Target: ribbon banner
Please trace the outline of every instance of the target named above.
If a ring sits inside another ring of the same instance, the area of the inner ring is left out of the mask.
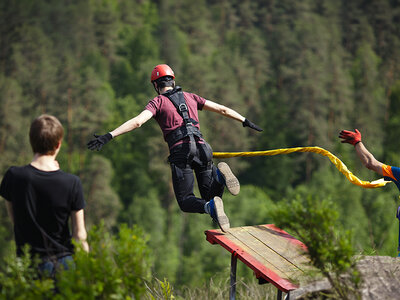
[[[330,160],[343,175],[352,183],[359,186],[366,188],[376,188],[384,186],[391,181],[385,181],[383,178],[372,182],[366,181],[361,180],[348,170],[347,166],[338,158],[334,155],[328,151],[320,147],[297,147],[293,148],[288,148],[269,150],[265,151],[243,152],[214,152],[213,155],[214,158],[221,158],[244,157],[269,156],[288,154],[296,152],[310,152],[320,154],[329,158]]]

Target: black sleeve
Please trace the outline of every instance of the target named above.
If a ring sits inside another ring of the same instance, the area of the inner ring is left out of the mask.
[[[3,178],[0,187],[0,195],[6,199],[6,200],[11,201],[11,194],[12,178],[11,169],[12,168],[8,169]]]
[[[72,194],[73,196],[71,208],[72,211],[77,211],[82,209],[85,207],[85,203],[83,193],[82,185],[80,179],[77,177],[75,177],[75,181],[73,193]]]

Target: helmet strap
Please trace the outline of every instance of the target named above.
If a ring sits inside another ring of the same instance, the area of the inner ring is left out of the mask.
[[[159,88],[156,87],[156,83],[154,82],[152,82],[154,89],[158,95],[160,95]]]
[[[156,83],[156,81],[153,81],[152,83],[154,88],[158,95],[162,94],[160,92],[161,88],[159,87],[158,86]],[[176,85],[175,82],[175,80],[172,85],[172,89],[174,89]],[[157,87],[155,86],[157,85]]]

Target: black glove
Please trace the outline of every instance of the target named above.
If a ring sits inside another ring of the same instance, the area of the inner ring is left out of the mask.
[[[97,139],[94,139],[88,142],[87,145],[88,149],[93,150],[97,150],[97,151],[101,150],[102,147],[112,139],[112,135],[109,133],[108,133],[104,135],[100,135],[94,134],[94,137]]]
[[[262,129],[258,126],[247,119],[245,119],[242,124],[243,124],[243,127],[247,127],[246,126],[251,128],[255,130],[260,132],[264,130]]]

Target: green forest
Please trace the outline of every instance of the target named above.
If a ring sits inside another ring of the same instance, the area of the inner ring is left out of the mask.
[[[101,225],[107,233],[117,234],[120,228],[141,228],[152,258],[148,270],[154,278],[165,279],[175,287],[199,288],[214,278],[229,278],[230,255],[222,247],[209,245],[203,231],[217,228],[208,215],[181,213],[174,195],[168,158],[168,148],[156,121],[152,119],[137,130],[114,139],[98,152],[89,151],[85,145],[95,134],[104,134],[137,115],[156,94],[149,79],[154,65],[166,63],[174,70],[177,84],[185,90],[232,108],[264,129],[261,133],[243,128],[240,123],[211,112],[199,111],[202,134],[215,151],[231,152],[264,150],[317,145],[336,155],[360,179],[371,181],[380,178],[361,164],[352,146],[340,143],[338,135],[342,129],[360,129],[364,143],[380,162],[400,167],[400,0],[305,0],[299,1],[277,0],[167,0],[0,0],[0,179],[10,166],[28,164],[32,158],[28,135],[31,120],[43,113],[55,115],[63,123],[65,135],[58,159],[61,169],[79,176],[83,184],[86,203],[85,214],[88,231]],[[224,205],[232,227],[273,223],[271,208],[295,199],[329,200],[342,228],[351,232],[352,245],[358,254],[397,256],[399,223],[396,217],[399,192],[393,183],[377,189],[364,189],[349,182],[327,158],[310,152],[266,157],[225,159],[241,181],[241,193],[236,197],[224,194]],[[0,213],[0,260],[7,259],[14,250],[12,229],[2,198]],[[244,277],[253,278],[250,271],[242,270]]]

